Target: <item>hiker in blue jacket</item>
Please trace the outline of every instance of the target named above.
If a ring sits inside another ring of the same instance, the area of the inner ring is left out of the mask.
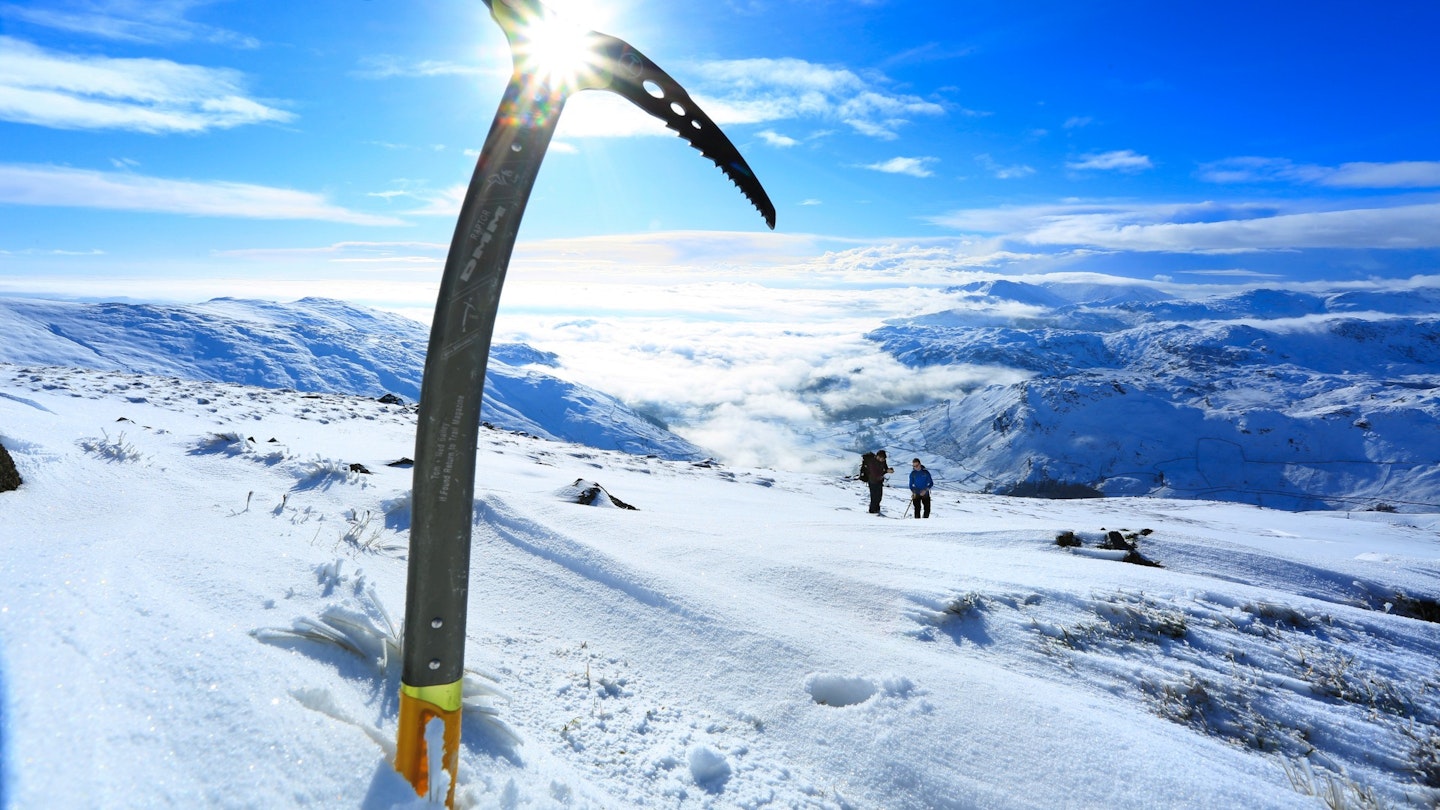
[[[933,486],[933,478],[928,470],[924,467],[919,458],[915,458],[912,462],[912,470],[909,475],[909,483],[914,509],[914,515],[917,519],[922,517],[922,506],[924,518],[930,518],[931,500],[930,491]]]

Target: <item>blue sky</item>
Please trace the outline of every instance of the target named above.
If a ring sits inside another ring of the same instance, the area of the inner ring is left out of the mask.
[[[911,0],[558,0],[552,4],[593,28],[627,39],[682,83],[747,157],[778,209],[774,233],[714,166],[654,121],[608,93],[582,93],[569,102],[529,205],[502,299],[496,335],[557,353],[561,375],[663,413],[686,437],[755,464],[805,456],[797,425],[822,430],[827,418],[797,395],[818,378],[846,377],[847,408],[930,402],[1009,377],[992,370],[905,368],[863,336],[887,320],[971,305],[959,285],[1003,276],[1043,280],[1135,279],[1192,297],[1247,286],[1440,287],[1440,3],[935,2]],[[318,294],[428,319],[462,194],[510,71],[506,41],[479,0],[0,0],[0,295],[180,301],[226,296],[287,300]]]
[[[610,94],[582,93],[568,107],[523,225],[517,261],[576,261],[621,268],[640,250],[661,263],[783,264],[839,250],[947,246],[967,260],[1008,273],[1082,269],[1139,277],[1322,278],[1400,277],[1434,271],[1440,251],[1440,48],[1440,5],[1430,2],[1361,3],[945,2],[886,0],[557,0],[551,5],[638,46],[679,80],[740,147],[776,202],[779,229],[772,235],[721,174],[679,140]],[[509,71],[505,41],[480,2],[453,0],[54,0],[12,2],[0,4],[0,291],[200,298],[230,290],[281,297],[318,290],[374,303],[410,284],[433,285],[464,187]]]

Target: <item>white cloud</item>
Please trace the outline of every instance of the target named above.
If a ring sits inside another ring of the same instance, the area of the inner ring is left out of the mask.
[[[351,211],[329,202],[319,195],[288,189],[230,182],[202,182],[153,178],[130,173],[104,172],[61,167],[0,163],[0,202],[19,205],[74,207],[236,218],[317,220],[374,226],[405,225],[403,220]]]
[[[1183,273],[1188,276],[1223,278],[1230,278],[1242,280],[1280,280],[1284,278],[1282,274],[1268,273],[1241,268],[1214,270],[1188,270]],[[1156,281],[1168,282],[1172,280],[1168,277],[1157,277]]]
[[[1016,179],[1025,177],[1035,174],[1035,169],[1029,165],[1019,164],[1007,166],[999,164],[988,154],[978,154],[975,158],[978,163],[998,179]]]
[[[844,123],[856,132],[882,140],[893,140],[912,116],[944,114],[939,105],[912,97],[894,96],[872,90],[854,73],[821,68],[798,60],[748,60],[744,62],[713,62],[698,66],[699,79],[686,82],[695,104],[721,128],[733,125],[760,125],[783,121],[811,119]],[[591,137],[674,136],[663,123],[614,93],[587,92],[574,95],[567,103],[557,134],[568,138]],[[769,128],[759,136],[772,146],[793,146],[800,142]],[[764,74],[764,66],[778,63],[795,67],[799,74],[789,76]]]
[[[46,50],[24,41],[0,35],[0,119],[60,129],[118,129],[150,133],[191,132],[269,122],[292,121],[293,114],[246,97],[241,74],[232,70],[186,65],[166,60],[82,56]]]
[[[933,157],[897,157],[877,163],[865,165],[864,168],[891,174],[903,174],[921,178],[932,177],[933,173],[928,167],[939,160]]]
[[[197,40],[248,48],[258,47],[259,43],[254,38],[231,31],[189,21],[186,16],[191,8],[208,4],[214,0],[49,0],[43,4],[21,5],[10,3],[0,4],[0,16],[47,28],[113,40],[150,43],[165,43]]]
[[[953,367],[918,369],[903,366],[862,336],[890,319],[948,307],[957,300],[943,289],[994,274],[966,269],[964,249],[877,246],[817,255],[814,238],[700,233],[520,244],[509,276],[497,340],[521,340],[561,355],[564,376],[597,386],[633,404],[664,403],[666,420],[685,437],[723,451],[728,461],[826,470],[833,461],[804,447],[829,445],[804,439],[825,431],[838,417],[934,401],[986,383],[1016,381],[1025,375],[1001,369]],[[747,251],[771,256],[767,265],[756,265]],[[784,250],[794,252],[791,261],[775,263]],[[625,268],[623,273],[604,272],[610,266]]]
[[[930,221],[959,230],[1000,235],[1004,240],[1021,244],[1078,247],[1115,251],[1164,252],[1228,252],[1350,248],[1407,249],[1440,247],[1440,202],[1371,201],[1363,207],[1307,209],[1291,203],[1286,206],[1251,203],[1231,205],[1217,203],[1129,205],[1108,204],[1073,204],[956,211]]]
[[[407,195],[418,199],[423,203],[420,207],[406,211],[406,215],[419,216],[429,216],[458,217],[461,208],[468,189],[467,184],[456,184],[438,193],[427,194],[419,193],[407,193]]]
[[[1131,150],[1117,150],[1108,152],[1083,155],[1079,160],[1067,162],[1067,168],[1080,171],[1117,171],[1127,173],[1133,173],[1154,168],[1149,156],[1141,155]]]
[[[374,265],[409,272],[420,270],[437,273],[445,260],[449,245],[445,243],[410,241],[344,241],[321,247],[301,248],[256,248],[216,251],[211,254],[217,257],[286,266],[309,265],[314,266],[316,262],[356,265]]]
[[[1440,187],[1440,161],[1405,161],[1388,163],[1355,162],[1343,164],[1322,181],[1324,185],[1338,187],[1369,188],[1425,188]]]
[[[1254,157],[1236,157],[1202,165],[1197,173],[1199,179],[1209,182],[1226,184],[1266,182],[1286,182],[1315,183],[1323,176],[1323,168],[1316,166],[1299,166],[1285,159]]]
[[[424,78],[444,76],[483,77],[509,76],[509,70],[496,66],[486,66],[437,60],[403,61],[396,57],[388,55],[378,55],[362,59],[362,67],[351,73],[358,78],[375,79],[402,78]]]
[[[781,148],[788,148],[796,146],[800,143],[798,140],[775,132],[771,130],[764,130],[756,134],[769,145]]]
[[[939,104],[913,95],[892,92],[886,89],[886,80],[880,77],[867,79],[848,69],[824,66],[793,58],[712,61],[695,66],[701,86],[708,94],[733,108],[747,110],[753,123],[802,118],[814,118],[845,123],[862,134],[883,139],[895,139],[898,130],[915,117],[944,115],[946,109]]]
[[[1440,161],[1352,162],[1335,167],[1296,163],[1282,158],[1237,157],[1202,165],[1198,173],[1201,180],[1225,184],[1280,182],[1343,188],[1440,188]]]
[[[862,135],[887,140],[898,138],[898,131],[916,117],[945,115],[946,107],[920,97],[888,90],[888,80],[879,75],[863,76],[848,69],[814,64],[797,58],[708,61],[691,65],[683,82],[694,101],[717,125],[757,124],[806,119],[843,123]],[[613,93],[589,92],[576,94],[568,100],[558,133],[568,138],[597,137],[673,136],[663,124]],[[355,75],[367,78],[422,77],[457,75],[497,77],[510,75],[509,61],[472,65],[440,61],[406,62],[387,55],[367,59]],[[769,145],[783,147],[798,145],[799,141],[770,129],[759,134]],[[972,111],[961,110],[965,115],[983,115]]]
[[[762,231],[731,232],[723,231],[667,231],[643,233],[526,241],[517,244],[513,262],[517,266],[557,268],[562,267],[577,268],[581,278],[599,268],[611,267],[624,268],[628,277],[653,271],[663,274],[673,267],[705,267],[713,274],[733,271],[742,275],[769,273],[778,265],[785,265],[811,257],[826,247],[844,244],[842,240],[828,239],[811,234]]]

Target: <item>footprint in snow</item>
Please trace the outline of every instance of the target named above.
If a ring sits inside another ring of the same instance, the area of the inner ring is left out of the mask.
[[[881,694],[893,697],[906,697],[915,690],[915,685],[907,677],[891,675],[877,680],[862,676],[827,673],[813,673],[805,678],[805,686],[815,703],[826,706],[841,707],[862,704]]]

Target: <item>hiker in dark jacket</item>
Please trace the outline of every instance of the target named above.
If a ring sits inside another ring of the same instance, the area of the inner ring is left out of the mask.
[[[879,514],[884,485],[884,475],[894,472],[893,468],[889,467],[885,450],[879,450],[872,454],[868,453],[862,457],[863,469],[870,491],[869,514]]]
[[[919,459],[915,458],[912,462],[912,470],[909,475],[909,485],[915,518],[922,518],[922,505],[924,518],[930,518],[931,504],[930,490],[933,486],[933,478],[930,473],[923,465]]]

